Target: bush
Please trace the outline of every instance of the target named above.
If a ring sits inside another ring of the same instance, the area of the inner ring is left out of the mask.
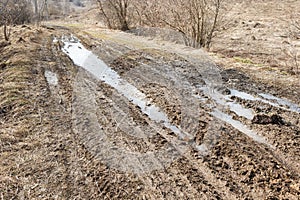
[[[203,47],[209,48],[216,31],[220,24],[220,17],[224,0],[163,0],[165,1],[157,0],[147,0],[143,1],[133,0],[97,0],[101,14],[104,16],[108,28],[124,30],[128,30],[133,27],[138,25],[143,26],[147,26],[163,28],[170,28],[181,33],[185,39],[185,44],[196,48]]]
[[[21,24],[30,22],[32,15],[32,13],[29,2],[25,0],[7,0],[0,3],[0,13],[1,11],[0,20],[0,24],[2,27],[5,23],[8,24]]]
[[[101,14],[104,16],[106,24],[110,29],[117,29],[125,31],[130,29],[131,22],[130,19],[133,20],[133,15],[132,17],[133,9],[132,10],[133,1],[131,0],[97,0]]]
[[[159,16],[160,18],[155,20],[159,22],[158,26],[159,25],[168,27],[178,31],[184,35],[186,45],[198,48],[201,47],[205,47],[209,48],[213,37],[216,30],[218,26],[222,0],[167,0],[162,2],[165,4],[159,7],[162,8],[157,11],[155,16]]]
[[[0,25],[4,27],[3,29],[3,33],[6,40],[8,40],[10,35],[10,32],[8,26],[13,25],[19,24],[23,24],[27,22],[30,22],[32,16],[32,12],[29,6],[30,4],[25,0],[5,0],[0,2],[0,14],[1,12],[0,19]]]

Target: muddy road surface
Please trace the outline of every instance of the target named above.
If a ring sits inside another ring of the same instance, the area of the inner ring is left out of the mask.
[[[104,30],[97,33],[51,26],[37,29],[32,27],[18,27],[14,30],[17,37],[12,39],[11,44],[1,44],[0,93],[0,136],[1,142],[0,155],[0,194],[3,199],[136,199],[300,199],[300,101],[297,95],[297,88],[285,88],[264,84],[238,69],[224,69],[215,65],[204,51],[192,49],[168,43],[161,44],[145,38]]]

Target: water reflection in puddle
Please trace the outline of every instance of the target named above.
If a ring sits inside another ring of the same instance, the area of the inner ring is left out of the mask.
[[[168,128],[178,135],[179,138],[184,139],[188,138],[191,139],[194,137],[186,133],[182,132],[177,126],[171,124],[166,114],[157,106],[153,105],[146,99],[146,95],[140,91],[134,86],[119,76],[118,73],[109,67],[100,59],[94,54],[83,46],[78,39],[74,37],[68,38],[62,38],[63,44],[64,42],[63,52],[67,54],[73,61],[77,65],[83,68],[95,76],[95,77],[109,85],[115,89],[120,93],[125,96],[128,100],[139,107],[143,113],[147,115],[152,120],[164,124],[164,126]]]
[[[227,108],[231,111],[235,113],[239,116],[241,117],[245,117],[247,119],[252,120],[254,116],[253,110],[245,108],[241,105],[233,101],[228,96],[221,94],[219,91],[215,90],[210,89],[212,88],[207,87],[203,87],[199,89],[202,90],[205,95],[210,97],[215,103],[220,105],[225,108]],[[202,99],[204,98],[200,98],[198,99]]]
[[[245,125],[241,121],[235,120],[229,115],[223,112],[217,108],[228,109],[235,113],[239,116],[244,117],[247,119],[252,120],[254,116],[253,110],[242,107],[244,106],[235,102],[229,98],[233,95],[249,100],[255,100],[255,97],[249,94],[235,90],[231,91],[231,95],[224,95],[220,92],[209,87],[203,87],[199,88],[203,93],[207,96],[214,101],[206,106],[212,108],[211,115],[220,120],[230,125],[254,140],[255,141],[266,145],[272,148],[275,148],[270,144],[268,143],[264,137],[260,136],[254,131],[250,129]],[[200,151],[207,151],[207,144],[203,144],[196,147]],[[197,98],[203,101],[203,97],[199,97]],[[208,83],[207,83],[207,85],[213,85]]]
[[[274,147],[268,143],[264,137],[260,136],[254,131],[250,129],[245,125],[241,122],[233,119],[230,115],[226,114],[218,109],[217,108],[221,106],[223,108],[228,109],[233,112],[240,116],[250,120],[253,119],[254,115],[253,110],[245,108],[240,104],[232,100],[231,97],[238,97],[238,98],[250,101],[259,101],[270,105],[276,107],[286,110],[294,112],[300,113],[300,109],[298,105],[292,103],[286,100],[276,97],[272,95],[260,93],[259,96],[261,97],[256,97],[250,94],[240,91],[231,88],[229,95],[224,95],[217,90],[214,90],[208,87],[202,87],[198,89],[200,89],[204,94],[212,99],[214,102],[207,105],[214,110],[210,113],[218,119],[229,124],[236,129],[250,137],[255,141],[265,144],[273,149]],[[204,102],[205,98],[196,95],[193,95]],[[204,149],[207,147],[199,145],[199,151]]]
[[[260,101],[262,102],[281,109],[289,111],[294,112],[300,113],[300,107],[297,105],[287,100],[282,99],[269,94],[262,93],[258,94],[261,97],[256,97],[250,94],[236,90],[232,89],[229,91],[231,92],[230,97],[234,96],[245,100],[256,101]],[[271,100],[273,101],[270,101]]]
[[[230,90],[230,95],[228,96],[233,96],[243,99],[253,101],[257,100],[257,98],[250,94],[243,92],[233,89]]]
[[[282,108],[282,106],[286,107],[289,110],[293,112],[297,112],[300,113],[300,108],[299,106],[295,104],[290,102],[290,101],[279,98],[269,94],[260,93],[259,96],[263,97],[265,99],[270,100],[274,100],[278,103],[275,104],[277,108],[278,107]],[[263,100],[262,100],[263,102],[265,101]],[[271,103],[270,101],[269,105]]]
[[[233,119],[232,116],[231,116],[220,111],[216,109],[211,113],[211,114],[218,119],[219,119],[229,124],[230,124],[236,129],[245,134],[251,138],[255,141],[260,143],[265,144],[270,147],[274,149],[274,147],[268,143],[264,137],[260,136],[254,131],[250,129],[245,125],[239,121]]]

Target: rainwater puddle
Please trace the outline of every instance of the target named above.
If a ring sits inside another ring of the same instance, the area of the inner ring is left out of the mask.
[[[297,105],[287,100],[282,99],[269,94],[260,93],[259,96],[263,97],[264,99],[271,100],[275,100],[277,103],[277,107],[281,107],[282,106],[286,107],[290,110],[294,112],[296,112],[300,113],[300,107]]]
[[[252,120],[254,116],[253,111],[251,109],[247,109],[242,106],[242,105],[232,102],[227,102],[226,106],[227,105],[228,105],[231,111],[235,112],[237,115],[245,117],[247,119]]]
[[[266,94],[262,93],[258,94],[260,97],[256,97],[250,94],[236,90],[232,89],[230,90],[231,94],[227,96],[231,97],[234,96],[245,100],[256,101],[260,101],[262,102],[281,109],[293,112],[300,113],[300,107],[297,105],[288,101],[274,96],[269,94]],[[260,98],[261,96],[263,98]],[[273,101],[270,101],[271,100]]]
[[[254,116],[253,110],[245,108],[240,104],[237,103],[230,99],[230,95],[224,95],[216,90],[209,87],[200,87],[204,94],[212,99],[213,103],[206,105],[214,110],[211,113],[211,115],[220,120],[230,125],[254,140],[255,141],[266,145],[274,149],[272,145],[268,143],[264,137],[260,136],[254,131],[250,129],[245,125],[241,122],[233,119],[230,115],[226,114],[218,109],[219,108],[224,109],[228,109],[233,112],[240,116],[244,117],[247,119],[252,120]],[[246,93],[235,90],[231,92],[231,95],[235,95],[242,98],[249,100],[255,100],[255,97]],[[202,152],[207,151],[207,145],[204,144],[197,146],[197,149]],[[203,97],[199,97],[200,100],[203,101]],[[210,84],[205,84],[208,85]]]
[[[253,110],[245,108],[241,105],[237,103],[232,100],[227,96],[222,94],[216,90],[212,90],[211,88],[207,87],[203,87],[201,88],[200,88],[203,92],[206,95],[212,98],[216,104],[220,105],[225,108],[227,108],[241,117],[245,117],[247,119],[252,120],[254,116]],[[203,101],[202,98],[198,98]]]
[[[230,91],[230,95],[228,96],[233,96],[243,99],[252,101],[256,101],[257,99],[257,98],[250,94],[236,90],[232,89]]]
[[[264,137],[260,136],[254,131],[250,129],[245,125],[241,122],[237,120],[234,120],[231,116],[220,111],[218,108],[219,107],[223,109],[228,109],[233,112],[240,116],[244,117],[247,119],[252,120],[254,116],[253,110],[245,108],[240,104],[235,102],[230,98],[234,96],[245,100],[254,101],[260,101],[275,107],[294,112],[300,113],[300,109],[299,106],[286,100],[279,98],[269,94],[260,93],[258,97],[252,95],[244,92],[232,89],[230,91],[230,95],[224,95],[216,90],[209,87],[200,88],[206,96],[210,97],[214,102],[206,105],[214,110],[210,113],[218,119],[230,125],[236,129],[250,137],[255,141],[265,144],[270,147],[274,149],[274,147],[268,143]],[[193,95],[197,98],[202,101],[206,100],[204,98],[196,95]],[[198,150],[205,150],[207,146],[202,146],[200,145]]]
[[[49,85],[53,85],[54,86],[58,85],[58,79],[56,74],[50,71],[46,70],[45,69],[44,76],[45,76],[47,81]]]
[[[128,100],[139,107],[143,113],[147,115],[150,119],[156,122],[164,124],[165,127],[168,128],[178,135],[179,138],[184,139],[188,138],[192,140],[193,136],[183,132],[177,127],[171,124],[166,114],[157,106],[153,105],[146,99],[146,95],[140,91],[134,86],[119,76],[118,73],[109,67],[100,59],[94,54],[83,46],[77,38],[73,37],[67,38],[63,36],[62,41],[64,43],[63,52],[67,54],[73,61],[77,65],[83,68],[95,76],[95,77],[109,85],[115,89],[120,93],[125,96]]]
[[[215,117],[229,124],[235,128],[236,129],[245,134],[251,138],[255,141],[260,143],[265,144],[270,147],[274,149],[275,149],[273,146],[268,143],[264,137],[260,136],[250,129],[245,125],[239,121],[233,119],[232,116],[231,116],[220,111],[216,109],[211,113],[214,117]]]

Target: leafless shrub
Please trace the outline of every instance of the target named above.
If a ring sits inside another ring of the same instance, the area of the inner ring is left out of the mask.
[[[159,16],[163,16],[160,20],[162,25],[168,26],[178,31],[183,34],[186,40],[186,45],[198,48],[199,47],[205,47],[209,48],[213,37],[218,25],[218,21],[220,13],[222,0],[167,0],[165,7],[169,9],[168,15],[165,18],[161,12]]]
[[[48,10],[49,16],[57,16],[61,15],[62,12],[57,5],[54,5],[52,4],[48,6]]]
[[[31,18],[31,12],[29,7],[30,3],[26,0],[5,0],[0,2],[0,14],[1,12],[0,19],[0,25],[3,26],[3,32],[5,40],[9,40],[10,35],[10,31],[9,26],[11,25],[18,24],[22,24],[26,22],[29,22]]]
[[[129,30],[130,26],[130,21],[132,13],[132,0],[97,0],[99,8],[105,19],[107,26],[112,29],[119,29],[124,31]]]
[[[222,9],[222,4],[224,0],[164,0],[166,1],[152,0],[139,1],[137,0],[97,0],[98,2],[99,8],[104,17],[109,28],[124,30],[128,30],[134,26],[147,26],[163,28],[170,28],[179,32],[184,36],[186,45],[198,48],[203,47],[209,48],[215,33],[220,23],[220,17]]]

